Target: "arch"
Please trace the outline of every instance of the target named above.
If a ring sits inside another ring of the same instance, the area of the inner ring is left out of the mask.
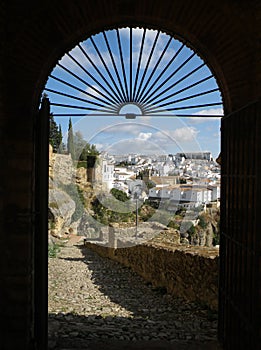
[[[137,19],[134,20],[128,20],[124,23],[116,21],[109,25],[106,29],[111,30],[118,28],[132,27],[145,28],[153,30],[158,30],[169,35],[178,40],[193,51],[203,60],[210,70],[215,78],[220,89],[221,94],[224,107],[224,111],[229,112],[231,109],[231,104],[230,97],[228,93],[227,84],[219,63],[214,55],[205,48],[200,42],[196,41],[196,44],[190,41],[194,39],[187,32],[184,36],[181,29],[177,33],[175,25],[173,31],[167,28],[165,23],[158,26],[156,21],[152,23],[150,19],[137,24]],[[104,31],[104,27],[100,26],[91,31],[85,27],[81,28],[81,35],[76,31],[74,39],[73,37],[69,43],[60,42],[58,46],[55,47],[54,51],[50,53],[50,57],[44,63],[44,69],[42,69],[41,74],[38,78],[39,79],[37,83],[38,89],[34,91],[34,109],[38,108],[42,90],[46,84],[47,78],[55,67],[56,63],[62,58],[65,52],[70,52],[78,43],[83,41]],[[44,70],[46,74],[43,74]]]
[[[78,44],[69,52],[65,53],[49,76],[45,90],[50,97],[53,116],[76,116],[81,117],[86,115],[99,116],[111,116],[120,115],[121,108],[129,104],[137,105],[143,116],[186,116],[200,116],[201,110],[205,109],[204,117],[217,115],[211,112],[210,108],[223,110],[220,90],[213,75],[208,66],[196,53],[187,46],[186,39],[181,41],[158,30],[152,30],[142,26],[137,27],[124,27],[105,31],[90,37]],[[209,115],[205,115],[209,109]]]
[[[223,96],[226,117],[223,124],[222,157],[222,176],[228,186],[224,187],[223,195],[227,200],[221,204],[224,215],[232,213],[223,224],[226,229],[223,244],[226,244],[226,254],[222,258],[222,275],[226,276],[224,292],[228,292],[227,299],[222,301],[222,312],[224,323],[220,336],[227,347],[232,347],[235,340],[242,348],[245,334],[252,340],[246,347],[256,349],[260,343],[260,325],[250,323],[242,325],[237,317],[241,304],[237,301],[238,310],[231,302],[231,275],[248,259],[238,250],[231,250],[232,246],[237,248],[244,243],[239,227],[247,228],[247,223],[251,222],[252,231],[249,237],[254,246],[250,254],[256,258],[254,266],[248,265],[250,273],[243,277],[238,273],[233,275],[233,279],[242,286],[252,277],[253,294],[244,301],[247,313],[245,319],[248,323],[249,311],[253,322],[258,320],[258,312],[261,302],[259,290],[260,272],[258,258],[260,254],[257,220],[258,214],[257,201],[260,195],[260,173],[256,170],[261,167],[261,159],[258,150],[260,143],[260,104],[254,104],[260,97],[260,64],[259,60],[260,44],[260,1],[225,1],[189,0],[185,2],[178,0],[90,0],[64,1],[44,0],[40,4],[5,0],[1,6],[1,19],[0,30],[5,50],[1,54],[1,61],[3,68],[1,74],[1,86],[2,90],[0,106],[2,134],[1,143],[4,157],[1,170],[3,191],[1,196],[2,212],[1,223],[4,234],[1,238],[2,246],[6,246],[1,255],[1,300],[4,304],[1,314],[3,318],[3,348],[36,348],[36,344],[39,340],[34,332],[35,320],[33,300],[35,296],[33,254],[31,249],[35,239],[37,215],[35,211],[36,185],[35,187],[37,153],[35,153],[36,129],[40,96],[47,78],[58,59],[78,42],[91,35],[113,27],[142,25],[151,28],[158,28],[172,35],[175,34],[185,39],[205,58],[218,80]],[[249,189],[242,184],[249,182],[249,169],[243,165],[252,160],[255,167],[250,169],[252,178],[251,208],[240,215],[234,210],[233,201],[237,199],[242,207],[248,201]],[[242,136],[247,131],[248,138],[247,147],[242,143]],[[233,237],[229,240],[229,231],[233,228],[233,234],[238,234],[239,242]],[[245,295],[241,287],[241,298]],[[238,266],[239,256],[243,257]],[[39,345],[43,350],[45,345]]]
[[[17,50],[16,56],[20,57],[20,61],[14,63],[23,66],[27,66],[25,61],[33,61],[34,65],[30,70],[30,75],[33,80],[30,92],[33,96],[34,108],[38,108],[41,92],[46,82],[46,78],[50,73],[58,59],[66,52],[73,48],[80,41],[105,29],[110,29],[114,27],[143,25],[149,28],[156,28],[181,38],[185,38],[192,48],[206,58],[210,68],[217,78],[221,89],[226,113],[228,113],[242,105],[242,101],[251,93],[258,94],[253,84],[250,92],[245,83],[240,82],[241,89],[233,82],[238,80],[241,75],[245,77],[254,77],[257,71],[257,66],[251,65],[254,53],[254,47],[250,45],[249,39],[240,26],[237,15],[241,9],[232,6],[232,9],[213,3],[203,2],[197,5],[192,3],[180,4],[174,1],[165,1],[160,4],[155,2],[153,6],[144,1],[139,4],[127,1],[115,1],[108,4],[104,1],[97,2],[89,1],[87,5],[80,1],[76,3],[68,1],[62,9],[56,2],[49,7],[45,3],[32,20],[27,22],[23,31],[19,31],[16,38]],[[232,39],[240,35],[240,43]],[[35,40],[36,36],[40,44],[36,45]],[[243,94],[239,94],[239,90],[244,90]],[[242,71],[242,63],[246,68]]]

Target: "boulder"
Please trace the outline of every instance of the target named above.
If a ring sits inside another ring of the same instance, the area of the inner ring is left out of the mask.
[[[66,231],[68,232],[70,228],[72,221],[72,216],[75,210],[75,203],[69,195],[63,191],[57,188],[50,188],[49,191],[49,213],[52,218],[51,223],[51,228],[56,236],[62,236]]]

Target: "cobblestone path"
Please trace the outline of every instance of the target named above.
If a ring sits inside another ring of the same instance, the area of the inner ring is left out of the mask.
[[[129,349],[213,349],[220,349],[216,341],[217,331],[217,315],[200,306],[166,294],[164,289],[155,288],[140,277],[130,269],[108,259],[102,258],[79,243],[79,245],[63,247],[57,258],[49,258],[49,349],[92,349],[108,349],[112,350]]]

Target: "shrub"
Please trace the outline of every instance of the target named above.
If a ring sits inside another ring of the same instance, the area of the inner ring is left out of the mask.
[[[202,229],[203,227],[203,229],[207,227],[207,221],[205,216],[203,215],[201,215],[197,218],[199,218],[199,222],[198,224]]]
[[[169,225],[166,225],[170,228],[176,229],[179,230],[180,226],[176,221],[172,220],[167,224]]]
[[[83,167],[83,168],[87,169],[87,162],[85,161],[78,161],[77,164],[77,168]]]
[[[53,258],[57,257],[58,254],[61,250],[60,246],[58,244],[54,243],[55,244],[49,244],[48,249],[48,256],[49,258]]]
[[[112,188],[110,192],[116,199],[122,202],[127,202],[125,201],[129,200],[129,198],[126,193],[122,191],[115,188]]]

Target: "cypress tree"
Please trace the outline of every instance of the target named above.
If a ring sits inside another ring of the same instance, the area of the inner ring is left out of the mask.
[[[59,124],[59,144],[63,143],[62,142],[62,136],[63,138],[62,133],[61,124]]]
[[[75,155],[74,140],[73,130],[71,118],[69,120],[68,133],[67,148],[69,155],[70,153],[73,160],[75,159]]]
[[[49,121],[50,125],[49,130],[49,143],[52,145],[54,153],[58,152],[60,145],[62,137],[61,130],[59,129],[58,131],[58,128],[57,123],[56,123],[52,114],[50,114],[50,118]]]

